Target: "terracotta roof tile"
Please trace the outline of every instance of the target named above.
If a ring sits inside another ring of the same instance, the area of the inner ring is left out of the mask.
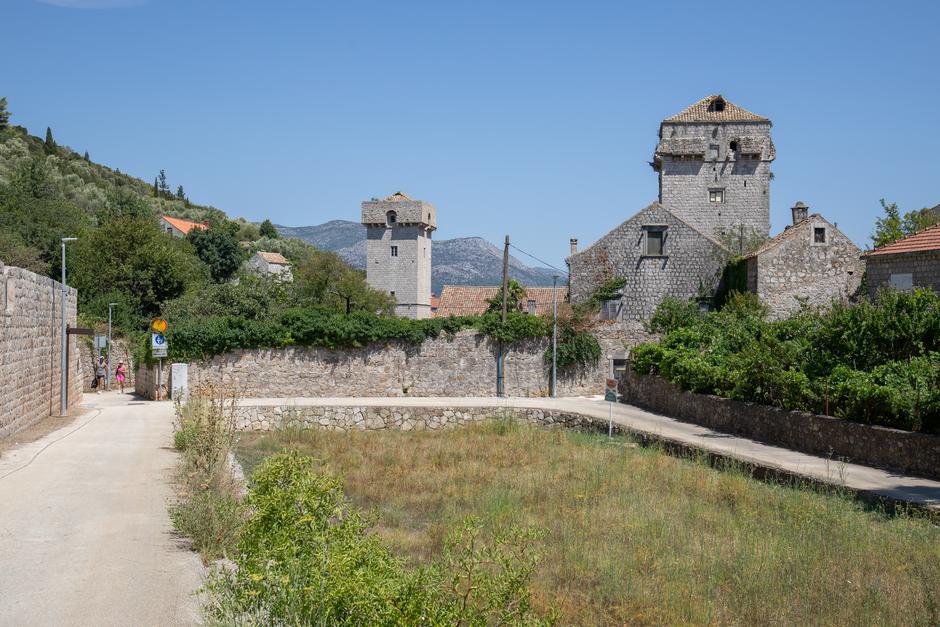
[[[164,215],[162,219],[183,233],[184,235],[189,233],[193,229],[207,230],[208,226],[204,223],[200,223]]]
[[[489,305],[488,301],[494,298],[502,288],[498,286],[458,286],[444,285],[439,300],[439,304],[434,316],[439,317],[462,315],[476,315],[485,313]],[[549,287],[526,287],[526,296],[520,304],[520,311],[528,312],[528,300],[535,300],[535,315],[549,314],[552,310],[552,295],[553,289]],[[567,298],[568,288],[560,285],[557,289],[557,300],[560,304]]]
[[[289,265],[290,263],[284,256],[279,253],[271,252],[267,252],[259,251],[257,254],[265,261],[272,264]]]
[[[881,255],[910,253],[917,252],[936,252],[940,251],[940,224],[937,224],[905,238],[897,241],[863,253],[862,257],[869,257]]]
[[[673,122],[732,122],[736,121],[753,122],[770,122],[767,118],[755,114],[743,108],[728,101],[718,94],[708,96],[674,115],[662,121],[666,123]],[[722,107],[719,102],[724,103]]]

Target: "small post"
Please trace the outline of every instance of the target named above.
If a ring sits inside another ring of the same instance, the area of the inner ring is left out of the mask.
[[[612,410],[613,402],[609,402],[609,422],[608,437],[612,439]]]
[[[162,374],[162,357],[158,361],[157,383],[156,387],[155,400],[159,401],[161,398]]]
[[[502,299],[501,322],[504,328],[507,320],[508,266],[510,238],[506,234],[504,245],[502,287]],[[500,340],[498,350],[497,379],[497,395],[501,397],[505,396],[504,352],[502,339]]]
[[[72,241],[76,241],[76,237],[62,237],[61,242],[61,354],[61,359],[60,400],[60,416],[67,416],[68,412],[67,390],[68,384],[67,378],[68,352],[67,321],[67,303],[66,268],[66,243]]]

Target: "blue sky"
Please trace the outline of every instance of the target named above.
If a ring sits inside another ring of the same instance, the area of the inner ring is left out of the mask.
[[[777,157],[771,193],[773,232],[783,229],[794,201],[803,200],[865,246],[883,196],[907,210],[940,203],[940,47],[936,30],[940,17],[938,2],[644,2],[311,2],[303,0],[5,0],[0,87],[16,122],[41,135],[49,124],[59,142],[90,153],[93,159],[149,180],[163,167],[173,187],[182,183],[192,199],[247,218],[297,226],[337,219],[358,220],[360,201],[401,190],[438,207],[439,238],[480,235],[498,244],[507,232],[518,246],[562,268],[571,235],[587,245],[657,197],[656,177],[649,165],[659,121],[712,92],[773,120]]]

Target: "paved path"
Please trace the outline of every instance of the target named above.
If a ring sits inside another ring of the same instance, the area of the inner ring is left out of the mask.
[[[166,505],[172,496],[170,482],[177,455],[171,450],[172,406],[168,403],[145,403],[130,395],[110,394],[84,396],[90,411],[71,424],[32,443],[6,452],[0,460],[0,625],[183,625],[196,623],[198,602],[192,592],[200,586],[203,570],[199,559],[172,536]]]
[[[913,503],[940,511],[940,481],[907,476],[880,469],[854,464],[844,464],[822,457],[798,452],[711,430],[707,428],[646,411],[630,405],[615,403],[613,407],[613,422],[633,431],[653,436],[669,442],[690,446],[764,467],[815,480],[843,486],[854,491]],[[294,404],[299,405],[350,406],[493,407],[525,407],[568,411],[604,420],[608,418],[608,403],[594,398],[483,398],[308,398],[286,399],[244,399],[243,404],[252,406]]]

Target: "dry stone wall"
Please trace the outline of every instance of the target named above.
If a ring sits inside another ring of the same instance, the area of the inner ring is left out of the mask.
[[[61,283],[17,267],[5,266],[0,262],[0,382],[0,440],[39,422],[42,418],[60,413],[61,349]],[[74,335],[69,340],[69,369],[68,390],[69,408],[80,404],[83,378],[80,355]],[[69,288],[66,293],[67,303],[67,323],[74,327],[76,323],[77,290]]]
[[[842,459],[849,462],[882,467],[917,475],[940,478],[940,437],[857,423],[835,418],[684,391],[664,378],[638,375],[628,366],[620,379],[620,391],[623,402],[647,408],[660,413],[726,433],[734,433],[772,444],[813,454],[830,456],[835,463]]]

